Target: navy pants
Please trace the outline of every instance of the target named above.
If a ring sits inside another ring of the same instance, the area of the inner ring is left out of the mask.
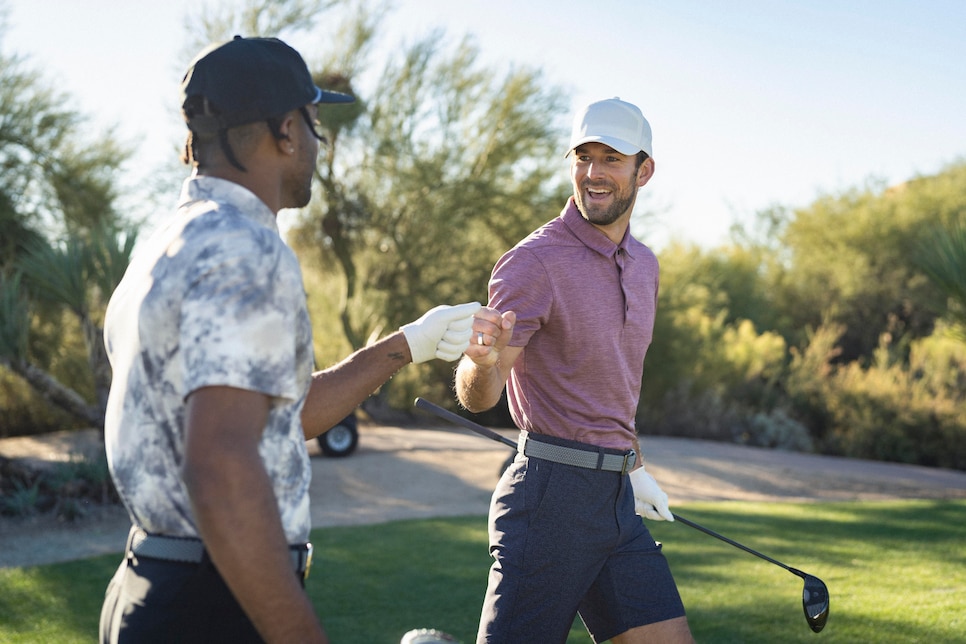
[[[182,563],[143,558],[125,558],[108,586],[100,620],[100,644],[129,643],[218,643],[259,643],[264,642],[206,554],[201,563]]]

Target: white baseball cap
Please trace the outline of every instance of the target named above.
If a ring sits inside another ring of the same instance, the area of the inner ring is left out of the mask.
[[[617,97],[591,103],[575,115],[568,155],[578,146],[590,142],[602,143],[625,155],[634,155],[643,150],[648,156],[652,156],[652,134],[649,124],[638,107]]]

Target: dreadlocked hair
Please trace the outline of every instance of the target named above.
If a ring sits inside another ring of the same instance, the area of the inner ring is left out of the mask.
[[[220,127],[219,118],[220,112],[203,97],[191,97],[183,104],[183,114],[189,130],[181,156],[182,163],[200,167],[205,161],[204,149],[217,144],[225,158],[231,165],[243,172],[247,171],[235,154],[232,141],[243,148],[256,136],[255,129],[261,122],[248,123],[232,127]],[[281,132],[281,126],[284,116],[275,116],[264,120],[272,135],[277,140],[289,138]],[[303,108],[303,118],[311,124]],[[233,132],[229,141],[229,131]]]
[[[201,147],[215,143],[215,132],[201,134],[198,123],[217,115],[218,111],[202,96],[191,96],[186,99],[182,107],[184,119],[189,129],[181,155],[181,161],[187,165],[197,166],[201,164],[202,155]]]

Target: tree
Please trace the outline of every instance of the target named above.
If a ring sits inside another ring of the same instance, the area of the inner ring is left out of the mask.
[[[250,36],[273,36],[289,30],[309,31],[323,13],[341,4],[345,4],[345,0],[224,0],[196,5],[185,17],[185,25],[188,36],[185,41],[184,58],[187,62],[203,48],[214,42],[226,41],[237,35]]]
[[[781,304],[792,329],[818,328],[826,315],[831,322],[845,324],[845,329],[840,341],[840,361],[869,360],[879,345],[881,333],[911,339],[931,334],[935,321],[934,304],[939,294],[914,261],[920,250],[924,234],[966,209],[966,166],[952,166],[935,177],[923,177],[886,190],[853,190],[841,196],[821,198],[808,208],[797,212],[781,237],[790,257],[779,291],[784,299]],[[894,350],[905,351],[908,344],[893,344]],[[792,339],[793,344],[801,344],[801,335]]]
[[[947,436],[949,445],[961,445],[965,418],[953,411],[965,397],[962,352],[936,317],[942,312],[963,323],[966,300],[966,164],[959,163],[932,177],[921,177],[888,189],[855,189],[838,196],[824,196],[796,212],[776,207],[760,213],[755,231],[736,229],[732,245],[708,250],[673,245],[661,253],[662,280],[655,339],[648,353],[639,426],[655,431],[726,438],[767,427],[769,436],[783,435],[799,442],[789,420],[807,428],[814,445],[827,452],[896,458],[902,445],[917,445],[905,455],[925,464],[962,462],[961,452],[945,457],[933,437]],[[877,451],[868,447],[889,432],[892,448]],[[762,426],[748,419],[773,412]]]
[[[417,316],[438,303],[485,299],[489,270],[498,256],[538,224],[555,216],[566,201],[558,165],[547,162],[561,157],[561,136],[554,117],[563,114],[560,91],[543,87],[539,71],[517,68],[503,73],[479,65],[477,48],[466,38],[447,51],[438,31],[402,50],[398,58],[386,64],[364,113],[341,119],[339,128],[330,129],[333,144],[320,169],[320,196],[301,217],[295,243],[299,250],[322,249],[321,267],[342,275],[344,287],[340,315],[343,331],[353,349]],[[433,381],[447,383],[452,377],[450,365],[431,365],[437,376]]]
[[[0,287],[4,314],[0,324],[0,365],[24,378],[49,401],[88,423],[103,423],[103,396],[110,376],[97,321],[114,284],[127,263],[133,236],[122,232],[128,226],[115,210],[117,172],[128,155],[109,132],[93,142],[82,139],[83,117],[62,107],[73,103],[47,87],[41,76],[17,56],[0,55],[0,220],[4,231],[0,264]],[[58,322],[65,307],[77,316],[95,383],[97,401],[92,405],[78,391],[86,388],[92,372],[76,374],[55,373],[53,356],[70,343],[73,331]]]
[[[85,237],[72,237],[61,244],[53,245],[42,243],[31,247],[18,264],[24,276],[28,292],[35,303],[56,309],[63,308],[76,319],[83,337],[94,388],[95,403],[90,410],[82,410],[84,419],[98,426],[102,425],[111,383],[111,370],[103,340],[103,317],[110,296],[120,281],[130,260],[136,238],[133,230],[118,230],[105,223],[96,227]],[[12,368],[29,379],[29,371],[24,369],[22,359],[11,361]],[[40,382],[34,385],[43,391],[51,391],[52,383]]]
[[[21,57],[0,55],[0,202],[0,215],[18,230],[16,238],[32,237],[31,231],[49,238],[85,231],[100,222],[118,218],[112,207],[116,197],[116,172],[129,154],[108,132],[96,141],[84,141],[80,131],[86,120],[76,113],[61,107],[72,103],[68,98],[49,89],[38,73],[28,69]]]
[[[325,346],[316,348],[325,362],[332,361],[412,319],[436,304],[485,299],[489,269],[499,255],[536,225],[557,215],[565,200],[554,159],[561,159],[559,118],[565,105],[559,90],[544,88],[539,71],[520,68],[502,72],[479,65],[479,52],[469,38],[447,46],[444,33],[436,31],[400,48],[375,76],[374,87],[365,91],[370,52],[377,41],[386,9],[360,3],[291,0],[275,4],[248,2],[233,14],[225,6],[196,20],[207,41],[225,39],[233,33],[293,34],[295,43],[327,43],[324,53],[301,47],[310,61],[319,86],[356,95],[353,105],[324,105],[319,113],[328,141],[319,161],[316,199],[299,216],[290,238],[304,265],[311,303],[327,296],[335,302],[335,311],[313,311],[314,328]],[[452,375],[450,365],[426,365],[395,378],[392,384],[405,390],[400,381],[435,369],[434,382],[448,383]],[[325,38],[314,28],[321,11],[338,19],[327,20]],[[345,339],[332,343],[333,332]]]
[[[64,385],[46,371],[38,367],[30,361],[27,349],[30,326],[29,304],[20,289],[20,275],[10,278],[0,278],[0,314],[2,318],[0,325],[0,365],[21,377],[46,400],[64,410],[73,416],[95,426],[103,423],[103,417],[96,406],[90,404],[74,390]]]

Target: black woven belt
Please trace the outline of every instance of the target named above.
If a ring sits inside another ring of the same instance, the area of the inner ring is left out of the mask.
[[[624,474],[630,471],[636,461],[636,452],[631,450],[624,454],[609,454],[599,450],[593,451],[551,444],[530,439],[528,431],[522,430],[518,442],[518,453],[558,463],[589,469],[613,472]]]
[[[201,540],[188,537],[172,537],[149,534],[139,528],[132,526],[128,541],[128,553],[138,557],[185,563],[198,563],[202,561],[205,550]],[[289,545],[289,550],[294,570],[303,580],[308,578],[312,560],[313,547],[311,543]]]

